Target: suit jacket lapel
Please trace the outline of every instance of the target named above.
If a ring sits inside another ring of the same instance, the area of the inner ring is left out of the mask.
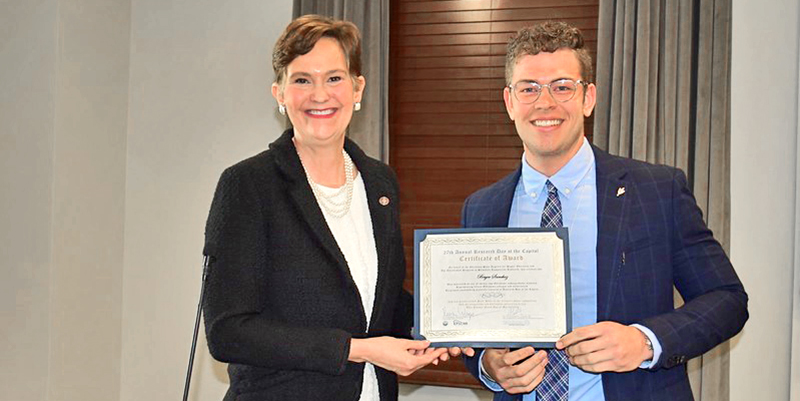
[[[397,285],[395,283],[391,283],[386,278],[389,273],[390,265],[393,253],[391,247],[394,234],[393,231],[397,224],[394,220],[396,213],[392,212],[397,208],[399,198],[389,177],[379,173],[377,162],[369,158],[364,152],[348,139],[345,143],[345,149],[351,157],[363,179],[366,188],[367,202],[370,214],[378,261],[378,276],[372,313],[370,321],[374,321],[381,311],[381,306],[386,304],[387,286]],[[380,202],[382,197],[389,201],[384,206]],[[396,250],[394,252],[403,252],[403,249]],[[405,269],[405,265],[399,268]]]
[[[300,220],[305,222],[309,230],[318,241],[323,249],[333,258],[344,277],[350,277],[349,281],[355,290],[355,284],[351,277],[345,258],[334,238],[317,203],[306,177],[292,140],[293,133],[290,128],[277,140],[269,146],[276,154],[275,160],[287,181],[287,189],[291,198],[297,207]]]
[[[598,321],[608,320],[610,307],[617,282],[616,278],[621,267],[621,247],[624,240],[626,213],[629,196],[624,195],[632,189],[630,183],[625,180],[626,169],[616,158],[593,146],[596,162],[597,212],[598,224],[597,251],[597,291]]]
[[[480,212],[483,216],[482,221],[477,225],[483,227],[507,227],[515,190],[521,175],[521,167],[497,182],[497,190],[492,200],[485,203],[485,207]]]

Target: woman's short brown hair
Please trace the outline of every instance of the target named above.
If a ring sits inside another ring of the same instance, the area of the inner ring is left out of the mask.
[[[507,48],[505,72],[505,77],[508,84],[512,84],[511,80],[516,63],[523,55],[536,55],[543,51],[551,53],[563,48],[572,49],[575,53],[580,64],[582,79],[587,82],[593,82],[592,58],[584,47],[584,37],[578,28],[563,22],[548,21],[540,24],[520,29],[515,36],[510,39]]]
[[[354,77],[361,76],[361,40],[358,28],[351,22],[329,18],[324,16],[311,14],[296,18],[288,25],[277,41],[273,51],[272,62],[275,75],[275,82],[281,85],[285,79],[287,67],[294,59],[311,51],[318,41],[323,37],[333,38],[339,43],[343,50],[350,74]]]

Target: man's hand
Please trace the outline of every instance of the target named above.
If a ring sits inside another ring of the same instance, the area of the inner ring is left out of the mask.
[[[645,341],[646,335],[636,328],[613,322],[601,322],[595,324],[578,328],[561,338],[556,344],[557,349],[565,349],[571,364],[585,371],[597,373],[610,371],[615,372],[627,372],[638,368],[645,360],[652,359],[653,351],[648,348]]]
[[[511,394],[529,393],[541,383],[547,362],[547,352],[542,350],[537,352],[530,346],[513,351],[506,349],[486,349],[482,359],[484,371],[507,392]]]

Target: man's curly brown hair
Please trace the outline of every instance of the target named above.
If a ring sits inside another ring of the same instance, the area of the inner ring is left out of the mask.
[[[593,78],[592,60],[584,46],[584,37],[579,29],[567,23],[555,21],[548,21],[543,23],[520,29],[515,36],[511,38],[507,46],[505,73],[506,82],[512,84],[511,80],[514,68],[519,59],[525,55],[536,55],[542,52],[554,52],[560,49],[572,49],[575,53],[581,68],[581,79],[587,82],[592,82]]]

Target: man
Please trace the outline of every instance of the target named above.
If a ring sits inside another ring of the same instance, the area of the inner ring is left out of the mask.
[[[525,148],[519,170],[470,196],[463,205],[462,222],[463,227],[569,227],[574,330],[557,341],[556,351],[525,349],[484,349],[465,359],[470,371],[496,393],[495,400],[692,400],[692,395],[686,372],[686,361],[707,351],[738,333],[747,319],[747,296],[727,256],[706,226],[681,170],[612,156],[590,145],[584,135],[584,118],[592,114],[596,98],[596,86],[592,83],[591,58],[583,47],[583,37],[578,29],[563,23],[550,22],[520,30],[508,45],[504,102]],[[673,284],[685,299],[683,308],[673,308]]]

